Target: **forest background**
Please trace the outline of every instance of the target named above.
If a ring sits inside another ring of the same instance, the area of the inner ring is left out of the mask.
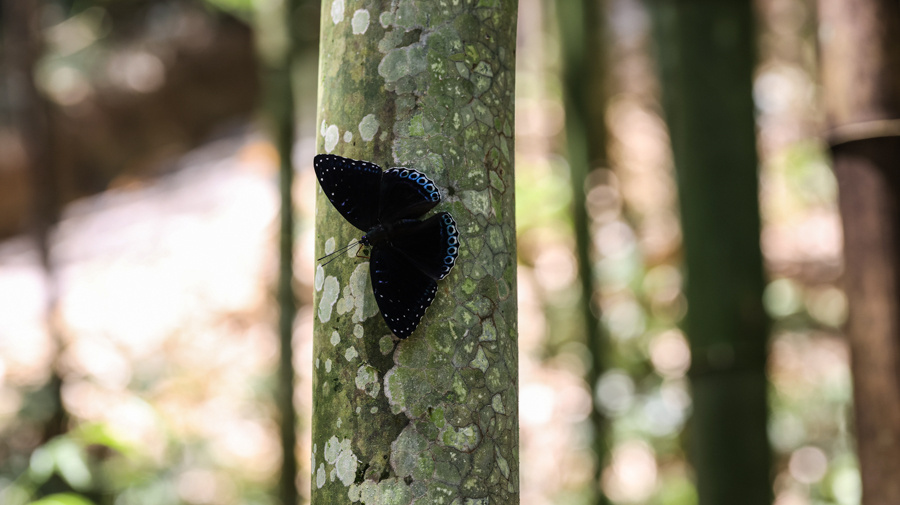
[[[297,474],[295,485],[301,503],[309,500],[313,354],[314,216],[318,23],[335,15],[313,0],[296,2],[290,16],[276,0],[87,0],[24,2],[3,3],[2,78],[0,82],[0,474],[0,503],[193,504],[280,503],[277,481],[283,466],[277,397],[279,352],[279,160],[284,160],[284,117],[291,123],[294,211],[292,288],[298,306],[293,331]],[[523,504],[636,503],[682,505],[697,503],[696,469],[688,460],[692,414],[691,347],[683,325],[687,310],[682,225],[660,68],[668,39],[658,25],[660,2],[612,0],[596,4],[583,40],[565,41],[579,21],[550,0],[519,0],[516,79],[516,218],[518,234],[520,479]],[[850,358],[844,333],[848,302],[840,283],[844,265],[836,180],[830,165],[822,92],[816,3],[809,0],[757,0],[753,5],[752,95],[758,156],[760,243],[765,274],[761,302],[771,322],[767,346],[768,438],[772,452],[771,492],[776,505],[857,505],[861,499],[861,479],[854,447]],[[605,148],[583,183],[571,162],[572,114],[566,115],[573,46],[595,58],[601,72],[578,76],[587,95],[600,99],[601,136],[587,142]],[[603,340],[602,370],[587,344],[582,292],[586,285]],[[589,263],[579,262],[579,227],[588,231]],[[33,77],[33,94],[15,76],[24,69]],[[283,72],[285,52],[294,55],[289,73]],[[35,170],[35,151],[50,170]],[[345,23],[358,7],[348,0]]]

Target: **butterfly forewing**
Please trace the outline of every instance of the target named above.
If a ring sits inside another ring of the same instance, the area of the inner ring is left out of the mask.
[[[454,265],[458,255],[460,242],[459,235],[455,222],[449,213],[441,212],[423,221],[405,221],[399,224],[391,235],[391,245],[416,268],[436,280],[443,279],[450,271]]]
[[[409,261],[390,246],[373,247],[370,266],[370,276],[376,301],[383,317],[389,328],[397,337],[405,339],[415,330],[426,310],[433,300],[437,290],[437,282],[423,272],[411,265]]]
[[[378,223],[379,198],[383,171],[378,165],[368,162],[349,159],[334,155],[316,155],[314,161],[314,166],[317,177],[324,192],[333,205],[350,224],[364,231],[368,231]]]
[[[417,170],[405,168],[392,168],[384,173],[381,183],[381,192],[379,213],[382,223],[387,223],[409,218],[418,218],[430,210],[440,202],[441,194],[432,180]]]

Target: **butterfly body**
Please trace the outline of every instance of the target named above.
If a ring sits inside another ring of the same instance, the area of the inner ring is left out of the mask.
[[[370,273],[374,295],[382,315],[391,331],[400,338],[407,338],[415,329],[437,292],[437,281],[447,276],[455,263],[459,250],[459,234],[452,216],[446,212],[438,213],[424,220],[417,219],[438,205],[441,194],[432,180],[417,170],[406,168],[394,168],[384,171],[376,164],[332,155],[316,155],[314,165],[321,187],[333,205],[347,221],[365,233],[359,242],[372,247]]]
[[[368,246],[381,246],[385,245],[390,246],[393,238],[401,238],[410,234],[420,221],[415,219],[405,219],[400,221],[392,223],[379,223],[369,230],[359,241],[361,244]]]

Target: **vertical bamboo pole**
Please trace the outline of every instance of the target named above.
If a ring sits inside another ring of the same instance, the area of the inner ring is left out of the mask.
[[[900,503],[900,391],[900,2],[886,0],[819,0],[820,40],[828,133],[839,190],[839,203],[844,227],[845,287],[849,302],[849,316],[846,328],[851,350],[854,391],[855,426],[865,505],[886,505]]]
[[[751,0],[712,1],[707,0],[656,0],[654,4],[666,119],[670,129],[679,194],[685,256],[687,312],[685,327],[692,350],[691,380],[693,396],[693,415],[690,426],[689,456],[696,470],[699,505],[758,505],[771,503],[770,452],[767,434],[767,397],[766,362],[768,321],[762,306],[764,279],[759,237],[760,228],[752,78],[755,48]]]

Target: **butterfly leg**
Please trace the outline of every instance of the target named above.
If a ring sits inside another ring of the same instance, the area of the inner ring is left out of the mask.
[[[356,258],[365,259],[370,259],[370,256],[360,254],[365,248],[367,246],[363,245],[365,244],[359,243],[359,247],[356,252]]]

